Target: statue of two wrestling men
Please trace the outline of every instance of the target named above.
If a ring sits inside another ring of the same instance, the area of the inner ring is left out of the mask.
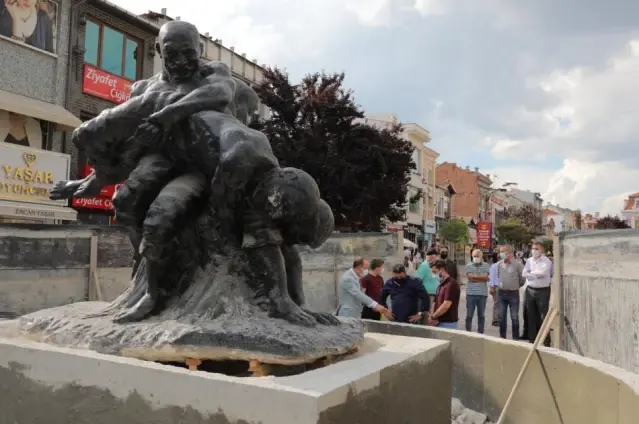
[[[161,292],[159,281],[167,246],[174,240],[189,215],[206,212],[206,207],[242,248],[250,263],[248,278],[256,282],[254,301],[269,311],[269,315],[302,325],[337,324],[337,319],[328,314],[315,313],[305,308],[301,262],[295,244],[317,247],[324,243],[333,230],[334,220],[330,208],[321,198],[315,181],[302,170],[280,167],[265,136],[245,125],[259,103],[256,93],[241,81],[234,79],[225,63],[201,60],[199,33],[193,25],[182,21],[171,21],[161,27],[156,47],[163,60],[163,71],[154,77],[134,83],[130,100],[104,112],[81,126],[73,133],[73,142],[85,155],[96,171],[82,180],[59,182],[51,192],[51,199],[96,196],[104,185],[125,183],[112,199],[118,222],[131,229],[131,239],[137,254],[135,271],[141,260],[145,261],[146,293],[137,303],[117,314],[114,319],[121,323],[143,320],[156,312]]]

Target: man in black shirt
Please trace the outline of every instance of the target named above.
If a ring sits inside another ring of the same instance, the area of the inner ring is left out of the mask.
[[[447,271],[449,276],[455,281],[459,281],[458,276],[458,270],[457,266],[454,261],[450,260],[448,256],[449,251],[447,246],[443,246],[440,251],[440,258],[445,262]]]
[[[382,290],[380,302],[381,306],[386,306],[389,295],[391,299],[391,308],[396,322],[411,323],[418,323],[423,318],[427,318],[430,307],[430,298],[423,285],[421,280],[407,275],[405,266],[401,264],[398,264],[393,267],[393,277],[386,282]]]

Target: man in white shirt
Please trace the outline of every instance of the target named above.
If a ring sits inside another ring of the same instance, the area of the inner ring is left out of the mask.
[[[528,337],[530,342],[534,342],[535,339],[549,308],[550,298],[550,287],[553,264],[543,253],[544,249],[540,242],[534,242],[531,253],[531,257],[527,259],[522,275],[526,279],[525,301],[528,318]]]

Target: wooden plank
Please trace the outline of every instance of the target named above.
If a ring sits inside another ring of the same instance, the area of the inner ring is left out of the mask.
[[[98,236],[93,234],[90,238],[90,246],[89,269],[88,294],[88,300],[91,301],[99,300],[100,295],[97,293],[95,284],[94,283],[94,279],[97,275],[98,257]]]

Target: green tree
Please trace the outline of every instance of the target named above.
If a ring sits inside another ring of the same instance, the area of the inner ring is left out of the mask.
[[[458,244],[464,244],[468,242],[468,226],[464,220],[460,219],[451,219],[442,226],[439,231],[439,235],[445,240]]]
[[[511,207],[506,210],[506,218],[510,218],[517,219],[521,225],[528,228],[534,234],[542,234],[542,211],[529,204],[525,204],[520,207]]]
[[[317,73],[308,75],[297,85],[292,84],[287,73],[279,69],[266,69],[263,82],[255,88],[261,100],[271,111],[271,117],[264,121],[254,120],[250,126],[263,132],[268,138],[281,166],[289,166],[302,169],[307,172],[317,181],[322,197],[333,209],[337,229],[372,231],[380,231],[384,217],[393,222],[404,220],[410,174],[415,165],[412,161],[413,144],[402,138],[400,125],[395,125],[383,130],[355,121],[364,116],[362,110],[355,104],[352,91],[343,88],[344,74]]]
[[[541,242],[545,252],[554,252],[553,250],[553,246],[554,244],[552,239],[547,239]]]
[[[631,228],[626,222],[622,220],[618,217],[613,217],[609,215],[598,219],[595,225],[595,229],[624,229]]]
[[[518,245],[530,243],[535,236],[535,232],[525,225],[517,218],[510,218],[495,227],[495,231],[498,239],[508,244]]]

